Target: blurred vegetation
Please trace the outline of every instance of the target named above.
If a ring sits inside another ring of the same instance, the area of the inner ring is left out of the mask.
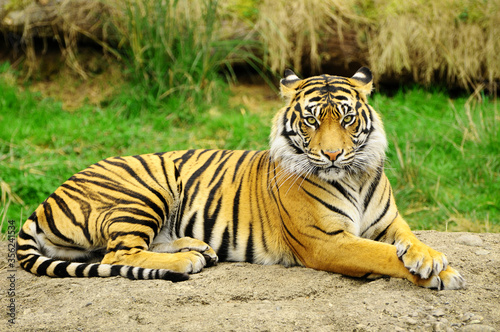
[[[147,83],[164,90],[155,93],[160,97],[172,93],[172,88],[183,90],[182,85],[162,86],[162,82],[153,83],[158,77],[157,71],[167,64],[184,68],[179,56],[194,61],[194,69],[166,72],[165,82],[182,82],[192,79],[205,82],[205,66],[227,67],[229,63],[250,61],[253,67],[281,74],[287,66],[301,72],[305,66],[314,73],[322,72],[322,65],[348,66],[352,64],[369,65],[378,80],[398,80],[402,78],[428,86],[434,82],[472,90],[485,84],[491,90],[497,90],[500,77],[500,0],[444,0],[440,1],[422,0],[296,0],[205,0],[193,1],[107,0],[77,1],[63,0],[57,2],[54,10],[60,19],[53,19],[46,23],[54,30],[60,29],[62,37],[55,35],[67,59],[67,63],[84,76],[78,63],[77,38],[82,37],[93,40],[116,57],[125,55],[137,69],[153,59],[155,64],[145,69]],[[33,35],[44,25],[38,22],[23,30],[23,41],[27,47],[27,54],[30,65],[37,65],[31,48]],[[37,2],[26,0],[10,0],[5,7],[9,10],[41,5]],[[200,58],[198,52],[208,48],[214,53]],[[83,18],[96,21],[85,24]]]

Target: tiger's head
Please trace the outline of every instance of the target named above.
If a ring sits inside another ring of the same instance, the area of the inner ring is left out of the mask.
[[[281,81],[281,92],[288,104],[275,117],[270,141],[271,149],[271,158],[291,173],[307,176],[314,174],[327,181],[337,181],[348,175],[363,174],[380,169],[384,161],[387,142],[380,117],[366,101],[372,89],[372,74],[368,68],[362,67],[350,78],[327,75],[316,76],[305,79],[301,79],[290,70],[285,71],[285,76]]]

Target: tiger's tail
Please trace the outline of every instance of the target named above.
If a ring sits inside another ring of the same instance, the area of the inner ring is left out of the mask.
[[[42,253],[40,246],[36,240],[35,236],[21,228],[17,241],[17,256],[20,266],[27,271],[37,275],[43,275],[62,278],[67,277],[106,277],[121,276],[133,280],[156,279],[170,280],[174,282],[187,280],[190,277],[185,273],[176,272],[166,269],[155,269],[129,266],[125,265],[117,265],[94,263],[88,263],[74,262],[50,258]]]

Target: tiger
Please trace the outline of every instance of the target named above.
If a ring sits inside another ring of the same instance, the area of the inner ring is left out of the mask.
[[[44,201],[24,223],[17,238],[17,254],[20,267],[34,274],[55,277],[103,277],[120,276],[132,279],[160,279],[180,281],[220,261],[299,266],[355,277],[370,279],[386,276],[406,279],[418,286],[440,290],[465,288],[466,283],[461,274],[450,266],[445,255],[424,244],[414,235],[395,204],[394,193],[384,171],[388,144],[380,115],[369,105],[367,99],[374,87],[371,70],[363,66],[351,78],[325,74],[302,79],[288,68],[279,83],[285,106],[274,115],[268,150],[261,151],[201,149],[155,153],[105,159],[72,176]]]

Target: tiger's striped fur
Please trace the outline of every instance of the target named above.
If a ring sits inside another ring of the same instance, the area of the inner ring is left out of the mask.
[[[387,142],[380,117],[366,102],[372,87],[372,74],[367,68],[361,68],[352,78],[324,75],[301,80],[289,70],[281,82],[282,93],[287,104],[275,117],[268,151],[190,150],[105,159],[70,178],[40,205],[24,225],[18,238],[18,256],[21,266],[32,273],[57,277],[102,276],[120,275],[134,279],[158,278],[179,280],[219,261],[244,261],[263,264],[299,265],[359,277],[373,277],[383,275],[405,278],[420,286],[442,289],[462,288],[466,283],[459,273],[449,266],[445,256],[420,242],[413,234],[398,212],[391,187],[383,171]],[[101,263],[87,263],[90,258],[97,258]]]

